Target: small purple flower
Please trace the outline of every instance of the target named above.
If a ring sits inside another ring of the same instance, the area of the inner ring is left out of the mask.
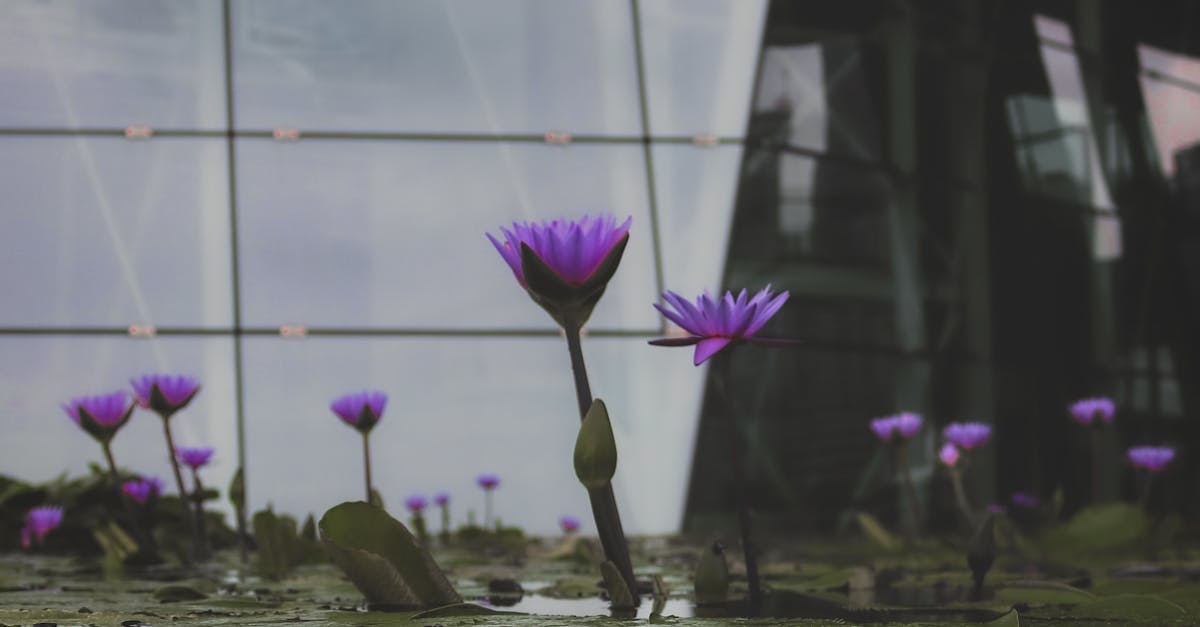
[[[671,291],[664,292],[662,297],[674,310],[655,303],[654,307],[667,318],[688,333],[688,337],[671,337],[652,340],[649,344],[661,346],[686,346],[695,345],[694,364],[698,366],[736,340],[778,344],[779,340],[764,340],[753,336],[778,312],[790,295],[786,290],[774,295],[769,285],[749,299],[745,288],[735,297],[730,290],[716,300],[707,292],[698,297],[694,305],[686,299]]]
[[[891,442],[896,435],[903,439],[910,439],[919,432],[923,424],[923,418],[919,415],[908,411],[893,415],[870,420],[870,428],[881,442]]]
[[[889,416],[872,419],[870,422],[870,428],[881,442],[890,442],[896,432],[896,427],[894,417]]]
[[[63,508],[55,506],[41,506],[31,509],[26,516],[26,525],[37,544],[42,544],[47,534],[61,524],[63,517]]]
[[[494,474],[481,474],[476,479],[477,484],[486,491],[494,490],[500,483],[500,478]]]
[[[523,287],[530,288],[522,261],[522,245],[527,247],[564,282],[577,288],[591,280],[607,258],[627,236],[632,220],[631,216],[618,226],[615,216],[605,215],[593,217],[586,215],[578,220],[557,219],[539,222],[512,223],[512,230],[500,227],[506,241],[502,243],[489,233],[488,238],[510,267],[514,275]]]
[[[199,382],[196,378],[184,375],[150,374],[131,380],[131,384],[134,389],[137,405],[156,412],[165,419],[169,417],[190,403],[201,387]]]
[[[433,498],[434,503],[440,507],[444,507],[448,505],[450,500],[450,495],[445,492],[440,492],[435,494]]]
[[[182,463],[196,470],[206,465],[210,460],[214,453],[213,447],[176,447],[176,458]]]
[[[1015,492],[1010,497],[1010,502],[1015,506],[1024,509],[1035,509],[1040,503],[1039,499],[1035,496],[1029,493],[1023,492]]]
[[[426,507],[428,503],[424,496],[416,495],[408,497],[405,501],[405,505],[409,511],[415,514],[420,514]]]
[[[991,433],[991,425],[975,422],[967,422],[965,423],[951,423],[946,426],[943,433],[946,440],[963,450],[969,451],[982,446],[989,441]]]
[[[954,444],[946,443],[940,450],[938,454],[940,461],[948,467],[954,467],[960,459],[960,451]]]
[[[1163,471],[1172,462],[1176,453],[1174,448],[1167,446],[1139,446],[1128,449],[1127,457],[1132,465],[1136,468],[1141,468],[1154,473]]]
[[[573,516],[565,515],[559,518],[560,526],[564,533],[570,534],[576,531],[580,528],[580,520]]]
[[[1087,426],[1092,425],[1098,416],[1104,424],[1112,424],[1115,413],[1115,404],[1110,398],[1098,397],[1096,398],[1087,398],[1079,400],[1070,405],[1069,410],[1074,420],[1080,424]]]
[[[122,485],[122,491],[133,500],[140,504],[144,504],[153,496],[161,495],[162,486],[161,481],[156,478],[152,477],[126,481]]]
[[[378,391],[365,390],[359,392],[348,394],[335,399],[330,406],[332,411],[347,424],[363,433],[369,432],[379,421],[386,406],[388,398],[384,392]]]
[[[101,443],[108,443],[116,433],[131,417],[134,407],[125,391],[118,391],[108,394],[83,396],[77,397],[62,405],[63,409],[76,424]]]

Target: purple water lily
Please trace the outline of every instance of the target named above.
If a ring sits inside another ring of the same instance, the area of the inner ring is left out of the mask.
[[[576,532],[580,527],[580,520],[576,517],[568,515],[563,515],[559,520],[560,527],[564,533],[568,534]]]
[[[1167,446],[1139,446],[1128,449],[1127,458],[1134,467],[1144,469],[1153,473],[1162,472],[1172,462],[1176,454],[1175,448]]]
[[[1024,509],[1034,509],[1040,504],[1040,500],[1034,495],[1024,492],[1015,492],[1010,497],[1010,502],[1015,506]]]
[[[959,449],[954,444],[946,443],[939,451],[938,456],[941,462],[947,466],[952,468],[955,467],[961,456]]]
[[[156,478],[152,477],[126,481],[121,485],[122,492],[139,504],[145,504],[151,497],[161,495],[162,489],[162,483]]]
[[[168,418],[191,402],[201,387],[200,382],[194,377],[183,375],[150,374],[131,380],[131,384],[134,390],[137,404],[142,407],[154,411],[164,418]]]
[[[963,450],[969,451],[980,447],[987,443],[991,435],[991,426],[985,423],[973,422],[951,423],[946,426],[943,433],[946,440]]]
[[[378,422],[381,418],[387,403],[388,397],[383,391],[364,390],[342,396],[334,400],[330,406],[331,410],[348,425],[364,433],[370,431]]]
[[[61,406],[73,422],[102,444],[109,442],[132,415],[134,405],[125,391],[119,391],[108,394],[92,395],[76,397]]]
[[[477,484],[486,491],[490,491],[496,488],[500,482],[498,475],[492,474],[481,474],[476,479]]]
[[[176,456],[179,461],[193,469],[195,471],[208,464],[214,453],[213,447],[178,447],[176,450]]]
[[[1097,417],[1105,424],[1112,424],[1115,413],[1115,404],[1112,399],[1103,397],[1081,399],[1071,404],[1069,410],[1073,419],[1081,425],[1089,426],[1093,424]]]
[[[425,497],[420,495],[412,495],[405,499],[405,505],[408,510],[414,514],[419,514],[427,507],[428,503]]]
[[[450,495],[445,492],[440,492],[435,494],[433,498],[434,503],[440,507],[444,507],[448,505],[450,501]]]
[[[923,425],[923,419],[920,415],[909,412],[902,413],[870,420],[870,428],[881,442],[891,442],[895,436],[905,440],[910,439],[918,433]]]
[[[60,526],[64,515],[63,508],[55,506],[40,506],[29,510],[26,516],[26,526],[36,543],[42,544],[47,534],[54,529]]]
[[[735,341],[749,341],[765,343],[776,343],[780,340],[765,340],[753,336],[779,311],[790,295],[786,290],[775,295],[769,285],[750,298],[744,288],[736,297],[729,290],[722,296],[715,299],[707,292],[698,297],[694,305],[686,299],[671,291],[664,292],[662,296],[671,308],[655,303],[654,307],[668,319],[688,333],[687,337],[671,337],[652,340],[649,344],[661,346],[686,346],[695,345],[694,364],[698,366]]]

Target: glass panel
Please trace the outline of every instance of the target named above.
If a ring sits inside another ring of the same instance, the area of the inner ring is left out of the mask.
[[[763,0],[641,0],[637,3],[640,17],[651,133],[655,135],[682,135],[711,134],[721,136],[742,136],[745,132],[749,105],[767,1]]]
[[[136,142],[117,138],[13,137],[0,138],[0,188],[4,189],[6,228],[0,230],[0,284],[5,285],[6,305],[0,309],[0,325],[76,325],[123,326],[138,322],[165,326],[230,326],[232,313],[227,166],[223,139],[157,139]]]
[[[727,250],[742,151],[742,146],[724,145],[708,148],[699,148],[688,145],[660,145],[653,146],[665,288],[692,297],[707,289],[715,291],[731,286],[722,285],[725,258]]]
[[[767,135],[773,140],[818,151],[876,160],[881,158],[880,119],[867,88],[867,76],[860,43],[856,39],[844,38],[802,45],[768,46],[763,51],[761,72],[751,125],[751,135]]]
[[[1183,154],[1200,143],[1200,116],[1195,115],[1200,109],[1200,85],[1194,90],[1161,80],[1143,76],[1141,84],[1150,124],[1162,169],[1168,178],[1174,177]]]
[[[512,144],[496,142],[443,142],[303,141],[296,143],[250,140],[239,142],[239,226],[245,321],[252,326],[294,322],[317,326],[347,326],[447,328],[552,328],[554,322],[529,299],[484,234],[517,219],[574,217],[589,211],[610,211],[634,218],[630,242],[620,269],[592,317],[592,327],[656,329],[654,271],[641,146]]]
[[[171,1],[12,0],[0,4],[0,121],[0,126],[89,128],[146,125],[157,128],[187,128],[218,129],[226,127],[221,2]]]
[[[327,408],[335,396],[374,387],[390,394],[389,405],[371,437],[374,481],[391,512],[401,512],[405,496],[447,490],[452,496],[454,523],[462,524],[469,509],[481,520],[484,497],[473,481],[477,473],[496,472],[503,479],[495,498],[496,516],[531,533],[554,533],[561,514],[576,514],[585,521],[585,530],[594,530],[586,494],[575,478],[570,459],[579,424],[565,344],[561,339],[404,338],[360,339],[310,337],[303,340],[248,337],[245,341],[247,429],[249,491],[253,509],[272,502],[279,510],[299,515],[321,512],[340,501],[362,499],[361,438]],[[633,534],[674,532],[681,518],[704,369],[692,367],[690,350],[650,347],[641,339],[586,338],[584,345],[593,391],[607,402],[621,455],[614,483],[626,532]],[[276,445],[285,433],[287,446]]]
[[[1100,208],[1113,208],[1113,204],[1100,162],[1087,103],[1087,97],[1078,60],[1075,53],[1042,44],[1040,49],[1053,97],[1052,103],[1063,143],[1070,161],[1070,170],[1076,177],[1073,182],[1077,187],[1072,199]]]
[[[1040,38],[1067,46],[1073,46],[1073,38],[1070,25],[1064,21],[1041,15],[1034,15],[1035,30]]]
[[[199,377],[203,388],[188,407],[170,420],[178,446],[203,445],[217,449],[212,465],[201,476],[224,493],[237,466],[237,438],[232,340],[225,338],[161,338],[146,340],[121,337],[45,337],[0,336],[0,416],[0,473],[32,481],[47,481],[64,472],[74,475],[85,473],[90,462],[103,464],[103,455],[98,444],[73,424],[59,406],[75,396],[129,389],[129,378],[152,372],[176,372]],[[113,441],[114,458],[122,468],[162,477],[169,493],[177,493],[166,453],[161,420],[145,410],[135,410],[134,416]],[[229,512],[228,500],[223,498],[209,506]]]
[[[558,0],[522,0],[502,3],[489,0],[420,0],[400,3],[384,0],[349,3],[321,0],[259,0],[233,3],[235,77],[238,127],[357,130],[364,131],[519,132],[567,131],[577,134],[641,134],[631,16],[625,2],[562,2]]]
[[[1145,69],[1200,86],[1200,59],[1190,56],[1163,50],[1145,45],[1138,45],[1138,54],[1141,65]]]

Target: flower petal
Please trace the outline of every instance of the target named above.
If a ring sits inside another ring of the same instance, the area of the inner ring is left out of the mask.
[[[696,345],[694,356],[694,365],[699,366],[725,347],[729,345],[732,340],[731,338],[717,337],[711,337],[700,340]]]

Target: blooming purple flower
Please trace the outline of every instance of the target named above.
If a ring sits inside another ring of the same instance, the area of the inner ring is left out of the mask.
[[[26,514],[26,527],[32,535],[37,544],[42,544],[47,534],[61,524],[63,517],[63,508],[55,506],[40,506],[32,509]]]
[[[1074,420],[1084,426],[1092,425],[1097,416],[1106,424],[1111,424],[1115,414],[1115,404],[1110,398],[1099,397],[1081,399],[1070,405],[1069,410]]]
[[[134,407],[125,391],[119,391],[107,394],[83,396],[77,397],[62,405],[63,409],[72,420],[90,435],[102,443],[106,443],[112,439],[116,433],[130,418]]]
[[[1128,449],[1127,457],[1132,465],[1136,468],[1141,468],[1156,473],[1165,470],[1174,458],[1176,453],[1174,448],[1167,446],[1138,446]]]
[[[424,496],[416,495],[408,497],[405,501],[405,506],[414,514],[419,514],[427,507],[427,501]]]
[[[214,453],[213,447],[176,447],[176,458],[182,463],[196,470],[206,465],[210,460]]]
[[[771,343],[779,341],[757,339],[753,337],[789,298],[787,290],[774,295],[769,285],[751,298],[747,298],[747,291],[743,288],[736,297],[728,290],[723,296],[716,299],[706,292],[697,298],[694,305],[686,299],[671,291],[664,292],[662,297],[675,311],[656,303],[652,305],[668,319],[689,333],[687,337],[671,337],[652,340],[649,344],[663,346],[686,346],[695,345],[694,364],[698,366],[736,340],[742,340]]]
[[[923,419],[920,415],[909,412],[902,413],[870,420],[870,428],[882,442],[890,442],[896,436],[905,439],[910,439],[919,432],[923,424]]]
[[[444,507],[448,505],[450,500],[450,495],[445,492],[440,492],[435,494],[433,498],[434,503],[440,507]]]
[[[1010,497],[1010,502],[1015,506],[1025,509],[1033,509],[1037,507],[1040,502],[1038,498],[1030,493],[1022,492],[1015,492]]]
[[[476,479],[478,485],[485,490],[489,491],[498,487],[501,479],[496,474],[481,474]]]
[[[188,404],[200,390],[200,383],[196,378],[184,375],[150,374],[131,380],[131,384],[134,389],[137,404],[144,408],[151,409],[164,418],[168,418]]]
[[[332,411],[347,424],[364,433],[369,432],[379,421],[386,406],[388,398],[384,392],[378,391],[365,390],[359,392],[348,394],[335,399],[330,406]]]
[[[967,422],[965,423],[951,423],[946,426],[943,433],[946,440],[961,449],[969,451],[982,446],[989,441],[991,433],[991,425],[975,422]]]
[[[940,450],[938,454],[940,461],[948,467],[954,467],[957,463],[960,457],[960,451],[954,444],[946,443]]]
[[[502,243],[489,233],[487,237],[511,268],[513,273],[522,286],[530,288],[522,261],[522,245],[526,246],[565,283],[578,288],[592,279],[603,263],[627,236],[632,220],[631,216],[618,226],[615,216],[605,215],[593,217],[586,215],[578,220],[556,219],[542,222],[512,223],[512,230],[500,227],[506,241]]]
[[[122,485],[122,491],[133,500],[140,504],[144,504],[153,496],[160,495],[162,490],[162,482],[156,478],[152,477],[126,481]]]
[[[580,520],[573,516],[565,515],[559,518],[560,526],[564,533],[572,533],[576,531],[580,528]]]

